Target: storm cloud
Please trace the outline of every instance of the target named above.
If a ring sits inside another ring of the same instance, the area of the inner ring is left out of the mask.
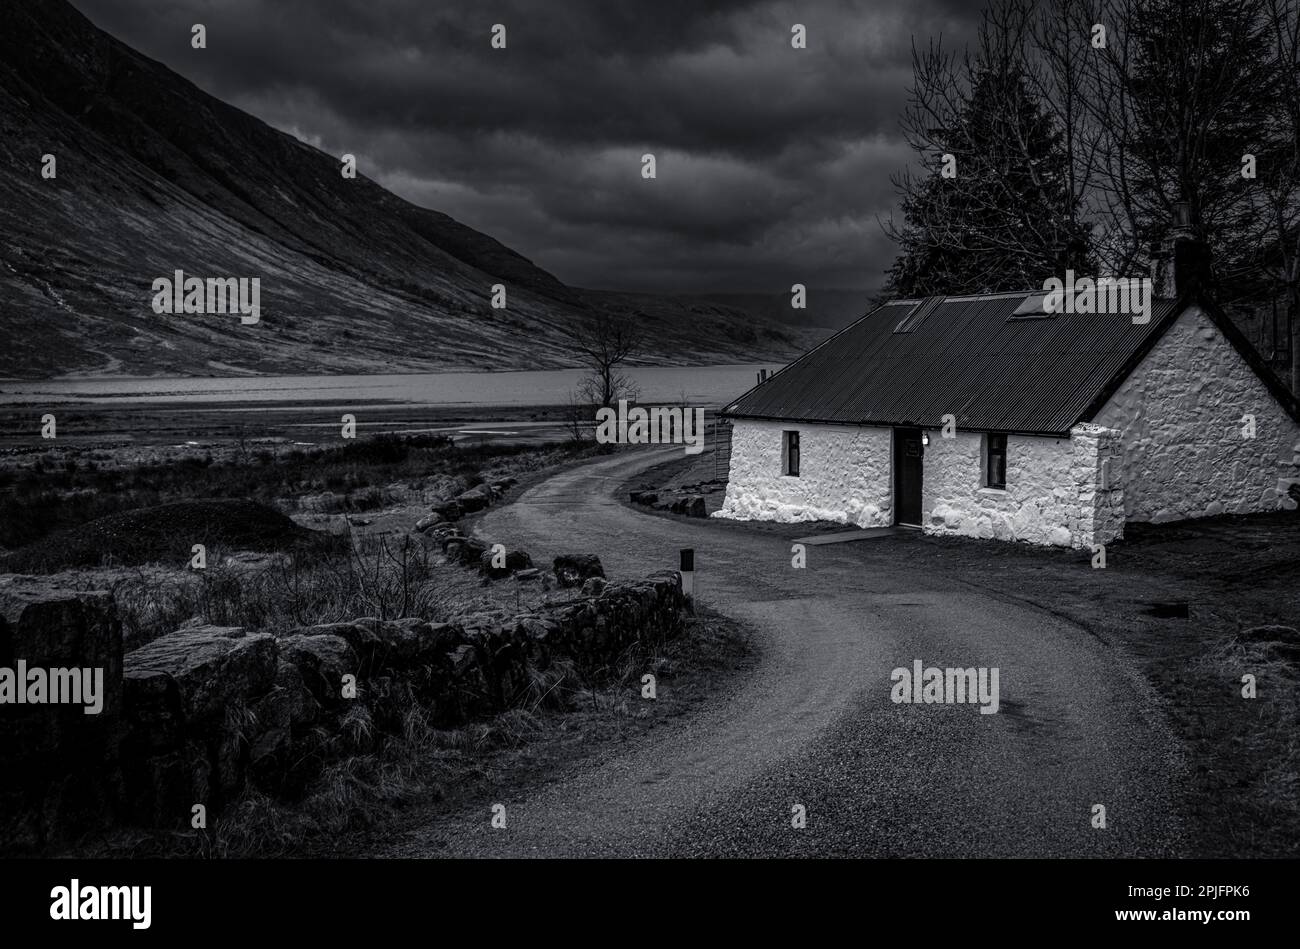
[[[877,222],[896,207],[890,176],[913,163],[896,124],[910,78],[911,46],[941,35],[959,44],[970,34],[979,6],[957,0],[820,0],[805,2],[657,0],[653,2],[434,2],[415,0],[76,0],[93,22],[217,96],[333,154],[356,153],[360,171],[414,203],[442,211],[510,246],[573,286],[658,292],[782,290],[797,281],[812,287],[876,289],[895,252]],[[207,49],[191,49],[189,29],[197,22],[207,27]],[[497,22],[507,29],[507,49],[492,49],[489,37]],[[656,155],[657,180],[641,178],[642,154]],[[791,26],[807,28],[807,50],[791,48]]]

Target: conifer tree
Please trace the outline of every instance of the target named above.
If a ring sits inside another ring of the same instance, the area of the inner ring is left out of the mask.
[[[913,104],[903,122],[911,144],[920,151],[929,170],[924,175],[906,174],[895,182],[901,193],[902,226],[889,228],[902,250],[888,274],[886,293],[896,297],[1040,288],[1045,278],[1069,266],[1082,271],[1088,266],[1088,231],[1078,220],[1078,201],[1071,192],[1068,177],[1070,158],[1052,121],[1033,94],[1020,66],[1011,58],[986,56],[967,67],[969,93],[932,88],[953,79],[954,66],[935,51],[918,58]]]

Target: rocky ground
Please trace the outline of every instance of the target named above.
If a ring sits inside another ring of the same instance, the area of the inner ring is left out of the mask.
[[[720,509],[724,501],[727,481],[725,465],[719,462],[711,450],[698,455],[672,461],[654,470],[648,477],[636,478],[629,482],[627,497],[632,504],[660,512],[690,517],[707,517]]]

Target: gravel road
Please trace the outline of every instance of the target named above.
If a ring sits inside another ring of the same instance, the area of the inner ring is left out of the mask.
[[[1178,856],[1182,841],[1176,798],[1181,755],[1149,690],[1121,657],[1081,629],[1042,610],[945,580],[941,562],[924,575],[871,552],[871,541],[808,548],[808,569],[791,568],[790,540],[774,533],[646,515],[619,504],[613,495],[630,476],[672,457],[673,448],[624,453],[560,473],[488,515],[477,533],[546,556],[563,551],[598,553],[611,577],[630,577],[676,566],[679,547],[696,548],[699,601],[753,626],[762,661],[740,687],[679,726],[650,734],[624,752],[506,804],[507,828],[492,829],[490,804],[418,826],[383,847],[389,856],[542,857],[635,856]],[[999,668],[1000,712],[980,715],[977,705],[894,704],[890,672],[917,659],[934,666]],[[1106,829],[1091,826],[1095,804],[1106,806]],[[806,810],[807,827],[792,827],[795,804]]]

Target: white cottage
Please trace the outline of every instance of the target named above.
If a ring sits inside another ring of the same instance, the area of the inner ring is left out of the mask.
[[[1192,290],[1178,299],[1156,299],[1145,324],[1127,314],[1045,313],[1041,293],[1008,293],[892,301],[884,304],[736,400],[723,413],[733,421],[729,485],[719,517],[779,521],[825,520],[867,527],[905,525],[931,532],[1085,548],[1121,537],[1126,521],[1158,521],[1295,508],[1300,478],[1300,416],[1294,399],[1221,310]]]

